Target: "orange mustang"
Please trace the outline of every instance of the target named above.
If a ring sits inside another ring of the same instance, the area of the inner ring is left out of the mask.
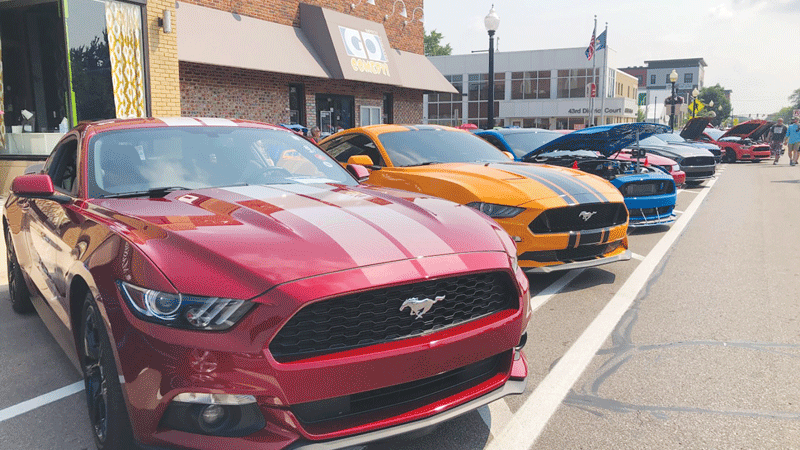
[[[510,235],[517,244],[519,264],[526,272],[546,272],[598,265],[631,258],[627,238],[628,214],[621,192],[603,178],[567,168],[515,162],[484,140],[468,132],[448,127],[424,125],[411,126],[389,125],[374,125],[340,132],[323,140],[319,145],[342,164],[360,164],[370,169],[369,184],[438,196],[479,210],[496,220]]]

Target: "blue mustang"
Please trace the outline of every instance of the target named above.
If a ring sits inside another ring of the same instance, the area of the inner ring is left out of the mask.
[[[474,133],[511,155],[518,161],[549,164],[576,168],[607,179],[622,192],[629,212],[629,227],[640,227],[670,224],[675,221],[676,188],[672,176],[658,169],[647,167],[635,161],[608,159],[614,154],[635,144],[640,139],[668,131],[670,127],[649,123],[627,123],[586,128],[565,134],[553,130],[512,128],[478,131]]]

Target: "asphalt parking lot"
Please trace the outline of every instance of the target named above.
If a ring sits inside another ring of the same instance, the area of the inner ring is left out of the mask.
[[[671,226],[636,230],[629,235],[634,259],[597,268],[530,277],[535,311],[528,328],[529,337],[525,350],[529,365],[528,386],[524,395],[503,399],[439,426],[428,434],[397,438],[368,445],[369,450],[410,449],[623,448],[800,448],[800,384],[795,378],[800,369],[800,308],[795,299],[800,297],[800,238],[785,232],[800,220],[800,213],[784,205],[800,205],[800,169],[762,164],[719,165],[717,180],[678,192],[679,221]],[[7,302],[6,271],[1,270],[0,281],[0,449],[94,449],[80,376],[36,315],[14,315]]]

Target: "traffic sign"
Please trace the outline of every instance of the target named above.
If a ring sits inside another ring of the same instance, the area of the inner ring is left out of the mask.
[[[705,107],[705,105],[697,99],[696,99],[690,103],[688,107],[689,111],[693,114],[696,114],[702,111]]]

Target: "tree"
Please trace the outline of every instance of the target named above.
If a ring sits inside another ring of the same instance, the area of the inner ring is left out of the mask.
[[[646,122],[645,111],[643,108],[639,107],[637,111],[636,120],[638,122]]]
[[[791,103],[791,106],[795,109],[800,109],[800,88],[797,88],[788,98]]]
[[[714,113],[711,123],[715,126],[718,126],[729,117],[732,110],[731,103],[727,96],[723,87],[717,84],[715,86],[702,88],[698,97],[705,106],[707,107],[698,115],[702,117],[711,117],[712,108]],[[709,107],[711,101],[715,102],[713,108]]]
[[[441,43],[443,35],[435,30],[430,30],[430,33],[424,35],[424,52],[425,56],[435,56],[450,55],[452,51],[450,44],[442,46]]]

